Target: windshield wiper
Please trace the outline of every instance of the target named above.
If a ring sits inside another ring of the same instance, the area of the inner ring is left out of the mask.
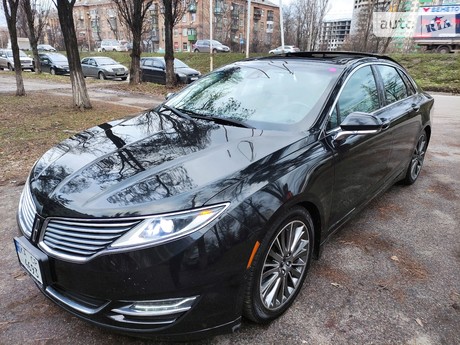
[[[188,120],[192,120],[192,117],[173,107],[163,104],[162,103],[161,107],[171,112],[180,117],[184,118]],[[162,111],[158,111],[159,113],[163,113],[164,110],[160,110]]]
[[[241,121],[235,119],[229,118],[224,118],[215,116],[207,115],[202,115],[195,112],[191,110],[185,109],[180,109],[181,112],[188,114],[192,117],[194,118],[206,120],[211,121],[218,123],[223,124],[246,128],[255,128]]]

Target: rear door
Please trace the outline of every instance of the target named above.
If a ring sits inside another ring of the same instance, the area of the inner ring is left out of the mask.
[[[341,131],[339,125],[351,112],[365,112],[380,118],[381,113],[382,101],[375,73],[369,64],[354,70],[347,78],[339,94],[329,120],[326,133],[329,144],[334,152],[334,164],[335,168],[334,187],[331,209],[330,225],[339,223],[358,206],[370,199],[383,184],[389,174],[388,162],[392,146],[391,134],[384,130],[380,134],[362,135],[351,135],[339,143],[334,141],[335,135]]]
[[[389,161],[389,165],[392,175],[397,175],[406,170],[412,155],[412,153],[422,126],[421,112],[420,111],[422,99],[415,91],[404,72],[394,66],[381,64],[376,66],[376,69],[381,78],[383,86],[385,102],[386,105],[381,116],[385,121],[389,123],[389,130],[392,134],[394,143]]]

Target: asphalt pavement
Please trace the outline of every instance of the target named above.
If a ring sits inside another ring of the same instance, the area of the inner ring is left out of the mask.
[[[226,345],[231,344],[434,344],[460,344],[460,136],[460,96],[436,95],[432,137],[421,176],[412,187],[396,185],[375,200],[362,212],[345,226],[324,245],[321,259],[313,263],[306,281],[294,305],[280,318],[268,325],[262,326],[245,321],[238,332],[203,340],[200,344]],[[0,260],[0,344],[148,344],[154,342],[122,336],[98,328],[80,320],[57,307],[42,295],[18,263],[12,239],[17,233],[15,215],[22,186],[0,186],[0,239],[3,244]],[[147,104],[152,100],[147,96],[140,99]],[[0,76],[0,89],[5,86]],[[49,87],[39,92],[51,92]]]

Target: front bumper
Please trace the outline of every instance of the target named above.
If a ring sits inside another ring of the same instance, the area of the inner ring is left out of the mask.
[[[48,256],[28,240],[23,237],[19,238],[22,244],[33,251],[41,251],[38,255],[43,267],[43,284],[36,282],[43,293],[54,302],[73,314],[96,325],[122,333],[146,337],[176,339],[192,339],[237,330],[241,321],[241,315],[245,268],[250,251],[246,237],[249,232],[236,220],[228,215],[212,227],[164,245],[128,252],[108,253],[97,257],[83,264],[68,262]],[[182,300],[193,298],[189,308],[180,308],[186,304],[180,304],[178,308],[152,315],[126,312],[132,304],[175,299]]]

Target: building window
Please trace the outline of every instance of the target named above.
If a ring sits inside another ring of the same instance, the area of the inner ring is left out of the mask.
[[[188,51],[188,46],[187,42],[183,42],[182,52],[183,51]]]

